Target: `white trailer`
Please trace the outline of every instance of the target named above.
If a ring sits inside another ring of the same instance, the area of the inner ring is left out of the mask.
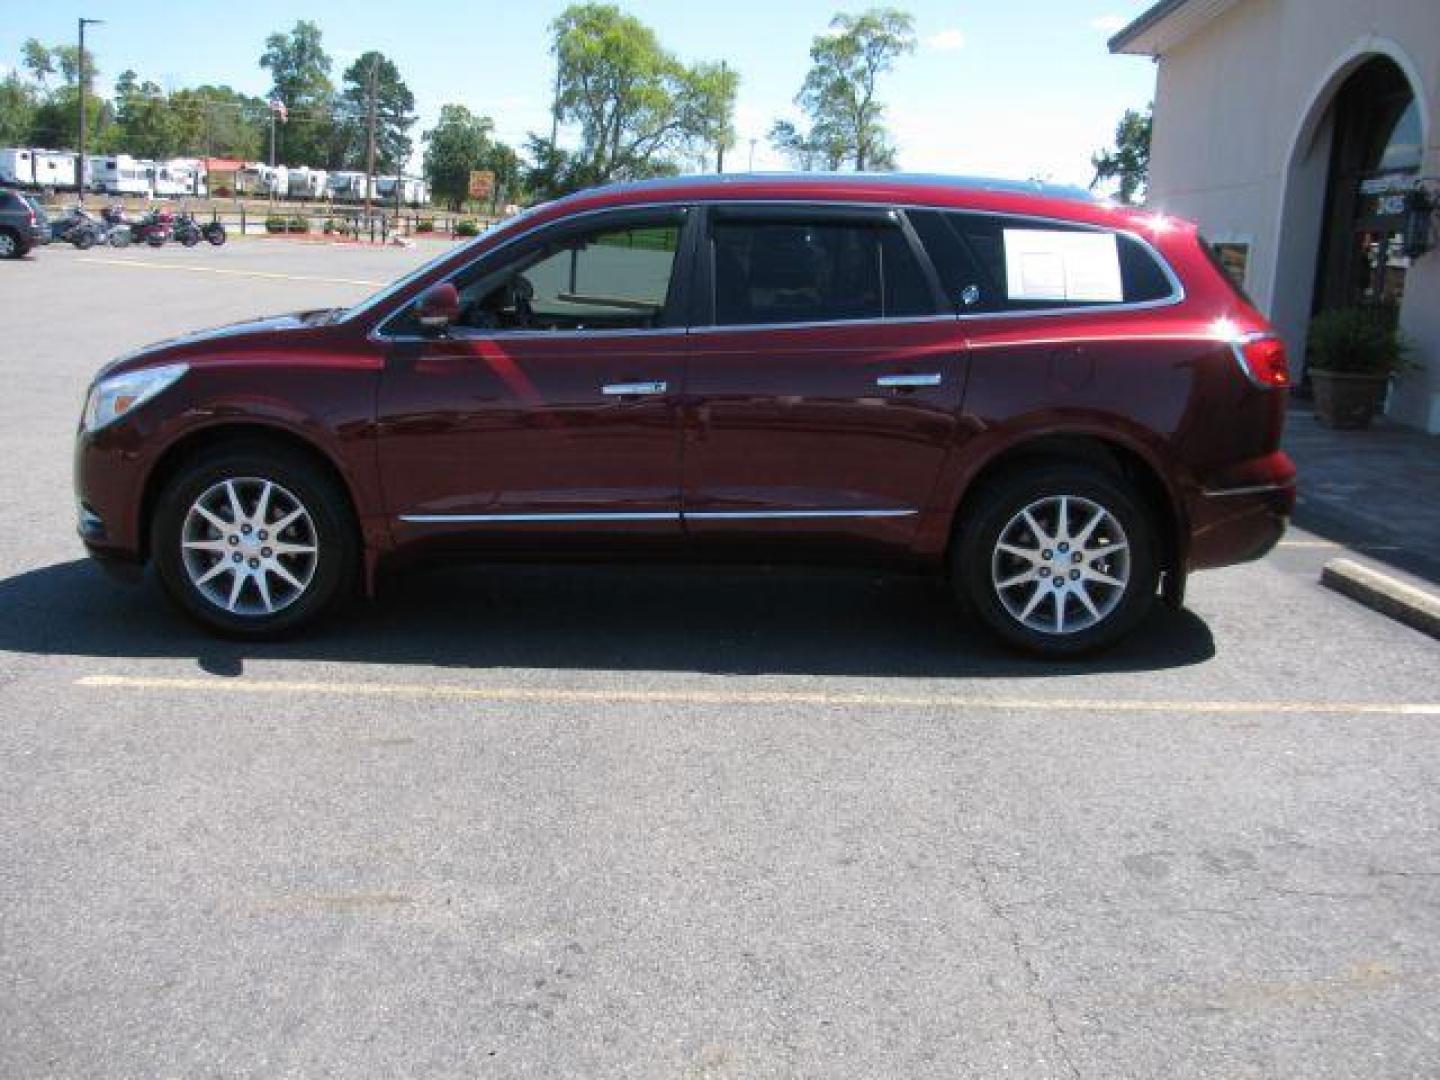
[[[326,170],[301,166],[289,169],[288,193],[291,198],[316,199],[324,197],[327,191],[328,174]]]
[[[74,152],[42,149],[31,149],[34,169],[34,182],[37,187],[53,189],[77,189],[77,156]]]
[[[337,171],[329,174],[327,181],[327,188],[332,198],[338,202],[361,202],[365,199],[366,185],[366,177],[364,173],[351,171]]]
[[[98,171],[90,178],[95,187],[109,195],[153,195],[151,170],[154,163],[139,161],[128,155],[118,154],[99,158],[91,158],[92,170],[98,163]]]
[[[196,164],[187,159],[174,159],[149,165],[153,193],[159,197],[188,197],[200,194],[199,185],[199,171]]]
[[[408,177],[403,180],[402,199],[405,205],[417,208],[427,206],[430,201],[430,193],[428,184],[423,178]]]
[[[0,148],[0,183],[29,187],[35,185],[33,151],[23,148]]]

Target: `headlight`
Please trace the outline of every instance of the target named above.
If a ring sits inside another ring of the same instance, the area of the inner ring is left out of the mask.
[[[187,364],[175,364],[129,372],[102,379],[90,388],[83,415],[83,426],[86,431],[93,432],[108,425],[165,390],[182,377],[188,369]]]

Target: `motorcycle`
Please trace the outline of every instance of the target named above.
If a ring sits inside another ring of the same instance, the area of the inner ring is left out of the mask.
[[[187,247],[193,247],[203,239],[214,246],[221,246],[227,241],[227,234],[223,225],[216,219],[202,226],[190,212],[183,212],[176,217],[174,225],[174,238]]]
[[[101,216],[106,232],[106,238],[111,246],[118,248],[128,247],[132,240],[131,224],[125,219],[123,207],[119,205],[113,205],[102,209]]]
[[[168,209],[162,208],[147,213],[130,225],[132,239],[156,248],[161,247],[174,236],[174,217]]]
[[[52,239],[68,242],[80,250],[86,250],[101,243],[108,243],[116,247],[127,246],[130,240],[128,228],[118,228],[106,217],[97,219],[81,206],[76,205],[67,215],[51,223]]]

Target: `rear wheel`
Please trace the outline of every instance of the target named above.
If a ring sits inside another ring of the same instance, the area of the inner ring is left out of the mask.
[[[27,249],[23,244],[17,234],[8,229],[0,228],[0,258],[19,258],[25,254]]]
[[[1112,646],[1133,630],[1153,604],[1158,578],[1154,528],[1142,499],[1121,479],[1091,467],[1056,464],[1008,473],[986,488],[968,513],[955,553],[954,582],[968,605],[1000,637],[1027,651],[1050,657],[1074,656]]]
[[[161,494],[153,523],[152,546],[159,575],[170,597],[190,616],[221,633],[246,637],[273,636],[315,619],[338,600],[353,580],[358,559],[358,542],[345,497],[329,474],[302,458],[261,446],[233,448],[214,453],[182,469]]]

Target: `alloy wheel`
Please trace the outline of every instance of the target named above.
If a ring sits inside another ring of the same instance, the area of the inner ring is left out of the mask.
[[[243,477],[223,480],[212,485],[193,502],[185,516],[181,534],[182,561],[194,589],[213,605],[234,615],[269,616],[294,604],[309,588],[318,566],[320,549],[317,530],[310,512],[290,490],[263,478]]]
[[[1130,578],[1129,540],[1115,515],[1099,504],[1083,497],[1063,495],[1038,499],[1015,514],[1001,531],[991,559],[992,584],[1008,615],[1027,628],[1046,635],[1071,635],[1099,624],[1119,606]]]
[[[13,256],[17,249],[16,242],[12,236],[4,231],[0,231],[0,258],[7,258]]]

